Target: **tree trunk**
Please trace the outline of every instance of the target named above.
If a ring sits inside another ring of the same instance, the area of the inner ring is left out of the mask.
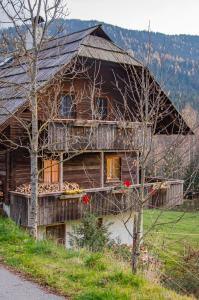
[[[134,217],[133,239],[132,258],[132,271],[135,275],[137,273],[139,261],[140,253],[140,248],[141,244],[143,241],[143,208],[145,201],[145,187],[146,167],[146,162],[147,142],[147,124],[146,122],[143,128],[143,147],[140,159],[140,172],[141,170],[140,186],[139,197],[137,205],[137,211]]]
[[[30,152],[31,156],[31,198],[30,221],[30,233],[35,237],[33,238],[37,239],[37,227],[38,219],[37,221],[38,207],[38,133],[39,135],[38,126],[38,112],[37,93],[36,89],[37,67],[37,56],[36,51],[35,51],[32,62],[31,71],[31,84],[30,99],[30,103],[32,115],[31,125],[32,127],[32,131],[31,148]]]
[[[143,210],[141,206],[139,210],[139,211],[135,213],[134,217],[133,232],[133,238],[132,257],[132,271],[135,275],[137,272],[139,263],[140,251],[140,246],[142,242],[143,230],[142,225],[143,227]]]
[[[31,157],[31,198],[30,217],[30,232],[32,236],[36,239],[37,239],[37,220],[38,202],[38,166],[37,168],[38,161],[37,152],[33,151],[32,150]]]

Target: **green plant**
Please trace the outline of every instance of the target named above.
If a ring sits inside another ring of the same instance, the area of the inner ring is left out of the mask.
[[[86,257],[84,262],[86,267],[93,268],[99,270],[105,270],[106,268],[105,264],[103,263],[102,258],[103,257],[101,253],[92,253]]]
[[[185,171],[184,180],[184,187],[185,191],[188,190],[199,189],[199,155],[198,155],[193,159],[192,159],[190,163],[187,167]]]
[[[127,262],[130,262],[131,260],[132,250],[131,252],[131,247],[130,247],[127,245],[118,243],[114,243],[111,245],[111,249],[115,255],[118,259],[123,260]]]
[[[116,259],[110,249],[104,253],[90,252],[86,249],[80,249],[75,251],[72,249],[65,249],[63,246],[57,245],[51,241],[38,242],[33,239],[23,230],[18,227],[11,220],[0,217],[0,259],[6,264],[27,275],[45,286],[49,286],[66,297],[67,299],[76,300],[130,300],[134,299],[139,300],[149,299],[158,300],[185,300],[192,299],[185,296],[181,296],[170,290],[166,289],[159,285],[146,281],[141,277],[132,275],[129,264],[119,260],[119,258]],[[186,229],[190,222],[187,222],[185,228]],[[190,214],[191,220],[193,219],[193,214]],[[196,227],[191,226],[192,230]]]
[[[44,255],[48,255],[52,253],[52,249],[50,245],[51,244],[46,241],[37,241],[37,243],[33,243],[29,244],[28,249],[29,253],[35,254],[39,255],[37,254]]]
[[[98,217],[93,214],[89,213],[86,213],[84,217],[81,221],[80,224],[74,226],[73,229],[73,233],[70,233],[70,242],[72,246],[74,246],[82,248],[86,248],[94,252],[99,252],[103,251],[104,248],[109,245],[111,241],[110,239],[109,226],[111,224],[103,224],[103,223],[99,225],[98,218]]]

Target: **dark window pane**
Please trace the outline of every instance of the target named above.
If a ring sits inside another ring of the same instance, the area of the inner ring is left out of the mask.
[[[97,113],[97,118],[103,120],[105,120],[106,119],[108,114],[107,103],[107,99],[105,98],[98,98],[96,99]]]
[[[71,118],[75,116],[75,113],[73,100],[72,96],[68,95],[65,95],[61,97],[60,110],[60,115],[66,117]]]

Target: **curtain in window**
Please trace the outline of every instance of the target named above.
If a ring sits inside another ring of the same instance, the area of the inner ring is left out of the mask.
[[[59,182],[59,162],[56,160],[44,160],[44,182],[47,183],[55,183]]]
[[[103,120],[105,120],[106,119],[108,115],[107,100],[106,98],[97,98],[96,100],[97,114],[97,118]]]
[[[74,113],[75,113],[74,109],[74,105],[72,96],[70,95],[65,95],[61,97],[60,110],[60,115],[64,117],[70,118],[74,117]]]
[[[111,157],[107,157],[106,161],[107,163],[107,180],[120,180],[121,176],[121,160],[119,156],[113,156]]]

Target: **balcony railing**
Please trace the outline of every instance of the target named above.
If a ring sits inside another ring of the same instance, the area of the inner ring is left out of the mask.
[[[139,149],[144,143],[149,144],[151,136],[151,127],[149,124],[147,127],[147,133],[146,135],[147,139],[143,140],[143,128],[142,123],[138,122],[121,122],[113,121],[83,120],[61,120],[60,119],[49,123],[48,132],[48,146],[49,150],[54,151],[63,151],[86,150],[132,150]]]
[[[90,196],[91,200],[89,204],[85,205],[82,201],[82,194],[69,195],[65,195],[61,192],[57,193],[41,194],[39,195],[38,204],[38,225],[46,225],[62,223],[71,220],[81,219],[87,210],[100,216],[114,214],[118,214],[125,211],[136,211],[138,202],[137,199],[140,188],[139,184],[133,186],[130,190],[124,190],[113,187],[109,187],[90,189],[83,191]],[[160,189],[148,199],[146,206],[151,207],[174,207],[183,203],[183,181],[177,180],[168,181],[169,188],[165,190]],[[11,192],[11,218],[15,220],[19,224],[23,226],[29,226],[30,212],[30,195],[15,192]],[[154,183],[146,183],[145,186],[146,194],[149,192]]]

